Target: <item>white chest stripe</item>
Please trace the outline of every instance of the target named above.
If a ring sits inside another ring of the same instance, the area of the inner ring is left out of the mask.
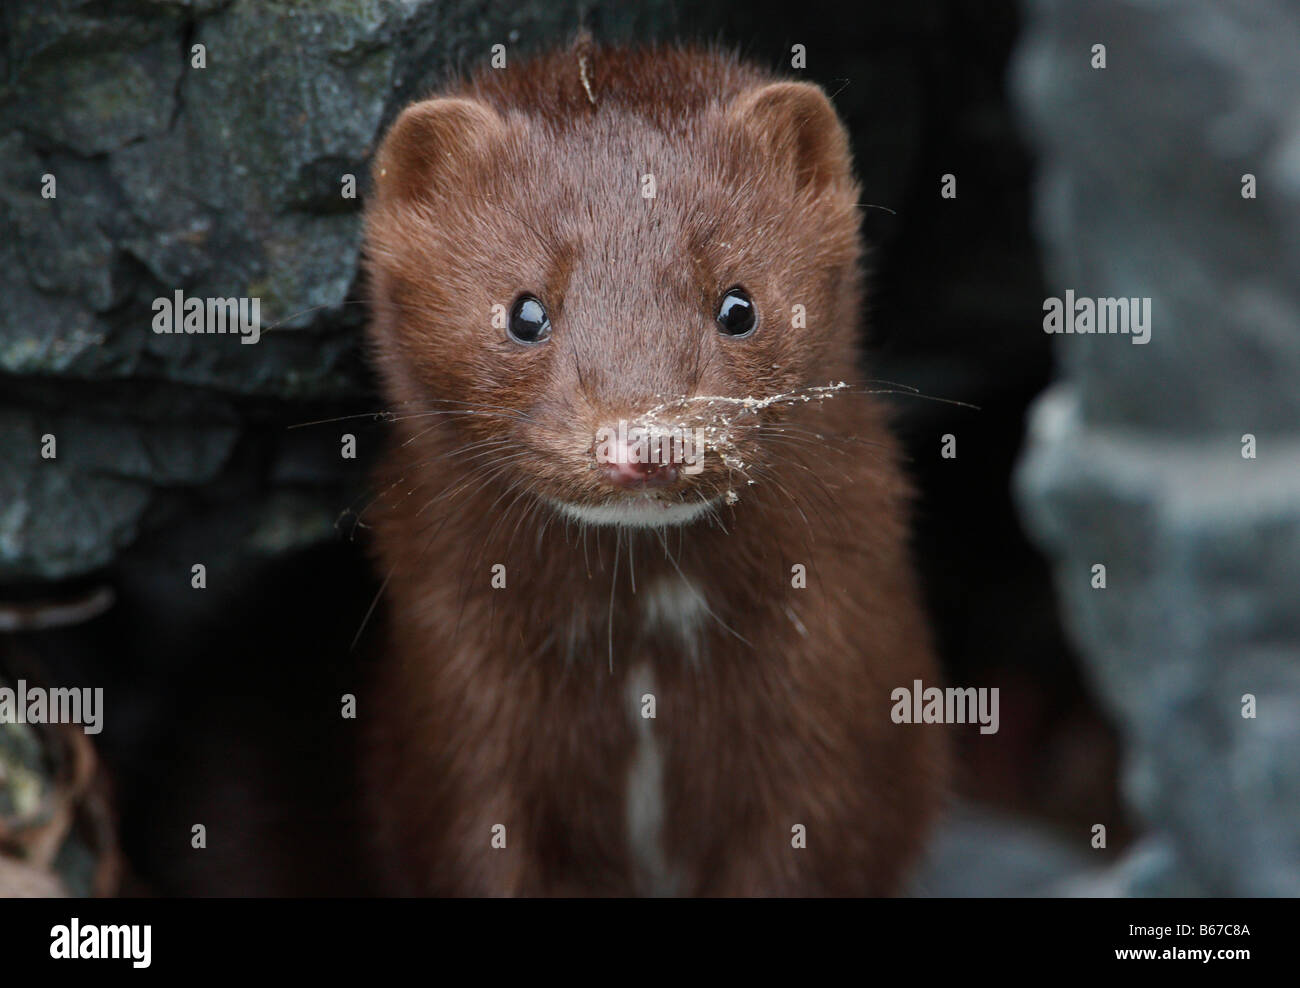
[[[644,630],[651,634],[667,634],[676,639],[675,644],[682,646],[695,655],[699,641],[699,635],[709,611],[706,601],[698,591],[679,577],[663,578],[637,596],[641,604]]]
[[[636,744],[628,773],[626,811],[629,845],[635,872],[637,888],[640,893],[653,896],[671,896],[677,894],[679,882],[667,860],[663,843],[664,803],[663,764],[654,730],[656,719],[643,716],[646,694],[655,695],[653,671],[645,664],[636,667],[629,673],[627,702],[636,739]]]

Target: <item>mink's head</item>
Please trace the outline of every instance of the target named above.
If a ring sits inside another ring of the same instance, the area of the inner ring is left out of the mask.
[[[615,53],[589,67],[564,57],[487,74],[449,94],[408,106],[389,130],[376,158],[365,236],[375,312],[371,335],[390,402],[418,456],[425,436],[438,438],[443,459],[426,469],[460,473],[486,462],[498,467],[479,479],[527,491],[569,517],[586,523],[649,526],[686,523],[735,498],[769,458],[765,439],[799,400],[852,373],[860,304],[857,194],[845,134],[824,92],[809,83],[772,81],[721,56],[675,52],[666,55]]]

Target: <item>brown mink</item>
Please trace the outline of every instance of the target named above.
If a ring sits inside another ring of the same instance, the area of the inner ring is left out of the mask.
[[[385,647],[360,715],[367,721],[370,828],[389,892],[461,895],[850,895],[895,893],[937,809],[944,757],[938,728],[893,724],[890,690],[936,676],[907,547],[907,490],[882,410],[856,368],[863,303],[858,197],[846,135],[826,95],[813,84],[781,80],[723,53],[690,48],[604,49],[583,38],[571,48],[473,75],[404,110],[378,149],[366,222],[366,256],[374,306],[370,337],[394,424],[369,522],[384,586]]]

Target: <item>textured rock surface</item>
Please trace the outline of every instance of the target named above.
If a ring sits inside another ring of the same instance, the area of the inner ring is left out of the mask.
[[[451,68],[503,42],[517,51],[572,34],[584,16],[607,36],[643,35],[649,19],[673,25],[666,1],[623,10],[616,4],[365,2],[137,1],[111,5],[21,3],[5,11],[11,35],[0,56],[0,267],[0,432],[0,583],[72,577],[102,568],[138,537],[160,490],[212,483],[240,438],[265,446],[269,418],[257,401],[348,403],[368,393],[356,346],[362,312],[356,294],[361,204],[369,157],[386,121]],[[154,335],[151,302],[178,290],[199,297],[259,296],[264,338],[252,347],[228,337]],[[338,491],[317,491],[317,497],[275,497],[272,524],[253,536],[263,548],[287,548],[320,535],[323,506],[339,507]],[[237,468],[246,481],[282,486],[276,451],[269,466]],[[49,433],[58,439],[57,460],[41,460],[39,439]],[[356,176],[357,198],[342,196],[343,176]],[[56,198],[40,195],[45,174],[56,179]],[[205,68],[193,66],[195,45],[203,45]]]
[[[1087,852],[1044,829],[973,805],[958,804],[950,808],[907,890],[912,897],[974,897],[1005,896],[1028,897],[1054,894],[1063,877],[1090,873]]]
[[[1017,483],[1027,523],[1058,560],[1057,581],[1069,627],[1082,647],[1094,685],[1125,736],[1127,798],[1157,836],[1092,889],[1117,894],[1300,894],[1300,389],[1300,69],[1300,11],[1291,3],[1141,2],[1137,0],[1042,0],[1033,3],[1014,78],[1043,167],[1037,195],[1039,229],[1050,259],[1050,293],[1152,298],[1152,340],[1139,346],[1122,336],[1057,336],[1061,383],[1039,401]],[[1092,45],[1107,45],[1107,68],[1091,68]],[[1242,198],[1242,176],[1256,175],[1258,198]],[[1091,567],[1106,565],[1107,587],[1094,590]],[[1243,435],[1257,438],[1257,458],[1243,458]],[[1243,695],[1256,697],[1257,718],[1243,718]]]

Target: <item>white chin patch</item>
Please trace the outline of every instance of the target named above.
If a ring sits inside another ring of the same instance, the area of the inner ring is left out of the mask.
[[[582,505],[552,500],[552,505],[566,518],[581,524],[641,528],[654,528],[683,525],[693,522],[708,513],[717,499],[709,501],[670,502],[651,497],[633,497],[620,502],[595,505]]]

